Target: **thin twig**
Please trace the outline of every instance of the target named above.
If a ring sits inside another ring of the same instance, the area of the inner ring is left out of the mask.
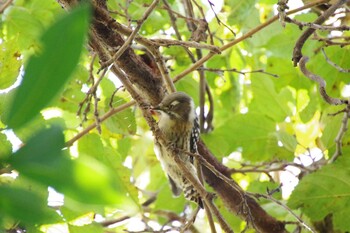
[[[215,5],[209,0],[208,1],[209,5],[211,9],[214,14],[218,24],[220,25],[220,24],[224,25],[224,27],[228,29],[235,37],[236,35],[236,34],[230,27],[220,20],[220,19],[214,10],[213,6]]]
[[[348,100],[346,100],[330,97],[327,93],[325,87],[326,87],[326,83],[324,79],[321,77],[309,71],[306,67],[306,62],[308,61],[308,57],[304,56],[300,58],[299,65],[300,69],[305,76],[313,81],[317,82],[319,85],[319,91],[323,99],[328,103],[334,105],[348,104]]]
[[[271,161],[273,162],[264,163],[253,166],[249,166],[242,164],[243,168],[238,169],[234,168],[230,169],[229,172],[233,174],[234,173],[243,173],[241,174],[250,173],[267,173],[279,171],[285,171],[288,166],[295,167],[301,170],[309,171],[309,172],[314,170],[305,166],[301,164],[292,162],[284,162],[280,164],[275,164],[280,161]],[[248,167],[250,168],[245,168]]]
[[[330,60],[326,54],[323,47],[322,49],[321,47],[321,50],[325,58],[328,63],[329,64],[335,68],[340,72],[346,73],[350,73],[350,69],[344,69],[335,63]]]
[[[0,14],[2,14],[5,10],[6,8],[10,6],[10,5],[13,1],[14,0],[9,0],[3,4],[0,9]]]
[[[225,72],[235,72],[240,74],[245,75],[248,73],[261,73],[269,75],[276,78],[280,78],[279,77],[277,74],[273,74],[265,71],[262,69],[255,70],[249,71],[241,71],[234,68],[232,69],[222,69],[204,68],[201,67],[197,69],[200,70],[202,69],[206,71],[212,72],[219,73],[219,74]]]
[[[176,21],[177,19],[174,14],[175,14],[173,10],[170,7],[169,2],[168,4],[167,0],[163,0],[163,2],[165,6],[165,8],[168,12],[171,22],[172,28],[174,29],[176,37],[178,41],[182,41],[182,38],[177,26]],[[192,62],[195,62],[195,60],[194,56],[190,50],[186,47],[181,47],[185,50],[189,57]]]
[[[157,5],[159,2],[159,0],[154,0],[152,3],[145,12],[142,18],[140,18],[142,19],[137,21],[137,25],[128,38],[124,43],[113,56],[110,60],[107,61],[102,64],[100,70],[104,69],[109,66],[122,55],[125,51],[130,45],[136,36],[138,32],[141,28],[143,24],[146,20]]]
[[[262,24],[251,30],[242,36],[225,45],[221,47],[220,48],[221,53],[222,52],[243,41],[246,39],[251,37],[256,33],[260,31],[271,24],[277,20],[278,20],[279,16],[274,16]],[[178,81],[184,77],[188,74],[197,69],[204,63],[209,60],[209,59],[215,55],[215,54],[211,52],[199,60],[190,67],[183,71],[179,74],[173,78],[174,82]],[[286,12],[287,15],[293,14],[295,13],[309,8],[322,3],[328,2],[328,0],[319,0],[305,5],[299,8]]]
[[[167,47],[174,46],[181,46],[189,48],[206,49],[218,54],[222,53],[221,52],[220,49],[216,46],[205,44],[200,43],[193,41],[183,41],[168,39],[151,39],[150,41],[154,43],[155,45]]]
[[[337,46],[344,47],[350,45],[350,42],[346,42],[345,41],[349,41],[349,37],[330,37],[324,38],[317,36],[315,36],[311,39],[315,40],[325,42],[326,46]],[[344,41],[345,42],[340,41],[333,41],[337,39],[344,39]],[[314,36],[316,34],[315,32]]]
[[[97,88],[104,77],[107,71],[105,68],[103,72],[93,86],[89,89],[88,93],[86,94],[87,96],[92,95],[92,96],[94,99],[94,114],[96,126],[97,131],[101,134],[101,130],[100,123],[101,122],[99,118],[98,107],[98,103],[100,99],[97,96],[97,92],[96,94]]]
[[[198,8],[202,18],[198,19],[199,25],[196,30],[197,32],[197,29],[199,33],[201,30],[204,35],[206,30],[207,31],[209,35],[209,40],[211,45],[214,45],[214,38],[207,21],[206,20],[205,14],[203,8],[194,0],[192,0],[195,4],[197,8]],[[197,36],[192,35],[191,38],[193,39]],[[231,30],[230,28],[227,29]],[[195,31],[194,35],[196,33]],[[225,23],[224,25],[226,26]],[[205,38],[207,37],[206,35]],[[205,41],[207,40],[202,40]]]
[[[164,81],[167,89],[170,93],[175,92],[176,90],[175,86],[170,76],[163,57],[162,57],[160,52],[158,46],[151,46],[153,47],[148,47],[149,50],[152,55],[154,56],[158,69],[159,70]]]
[[[304,228],[313,233],[316,233],[316,231],[314,230],[309,226],[297,215],[287,206],[285,204],[269,195],[266,195],[258,193],[252,193],[248,192],[246,193],[257,198],[261,198],[261,197],[266,199],[272,201],[281,206],[297,219],[297,220]]]
[[[350,27],[345,25],[336,26],[322,25],[314,23],[306,22],[301,22],[296,20],[289,17],[286,17],[286,20],[284,21],[295,24],[299,26],[299,28],[308,27],[316,30],[331,31],[349,31],[350,29]]]
[[[225,176],[221,173],[202,156],[198,154],[192,153],[187,151],[181,150],[182,152],[188,154],[186,155],[192,156],[198,160],[201,164],[207,168],[214,174],[234,189],[240,194],[242,202],[242,206],[243,212],[246,216],[247,221],[251,223],[252,223],[254,228],[257,229],[257,228],[254,224],[253,216],[250,210],[249,206],[247,202],[246,195],[239,185],[237,184],[231,179]]]
[[[124,221],[131,218],[129,217],[131,216],[124,216],[117,219],[107,220],[106,220],[102,222],[99,223],[104,227],[107,227],[114,224]]]
[[[98,105],[98,103],[100,100],[97,96],[96,92],[93,93],[94,103],[94,113],[96,128],[99,134],[101,134],[102,131],[101,128],[100,124],[101,122],[99,118]]]
[[[329,163],[333,163],[338,157],[342,155],[342,139],[348,129],[348,123],[350,116],[350,105],[348,104],[345,110],[343,117],[341,126],[335,139],[336,149],[336,150],[333,155],[329,161]]]
[[[299,38],[296,43],[293,50],[293,57],[292,59],[295,67],[298,63],[303,56],[302,51],[302,49],[307,39],[314,33],[316,29],[312,28],[307,28],[304,32]],[[322,24],[342,5],[348,0],[340,0],[334,4],[329,8],[312,23],[320,25]]]
[[[131,100],[130,102],[123,104],[115,108],[110,109],[109,111],[100,117],[100,122],[102,122],[109,118],[113,115],[126,109],[132,106],[136,103],[135,100]],[[66,147],[68,147],[72,146],[74,142],[78,140],[83,136],[96,127],[96,123],[94,123],[88,126],[72,138],[65,143]]]

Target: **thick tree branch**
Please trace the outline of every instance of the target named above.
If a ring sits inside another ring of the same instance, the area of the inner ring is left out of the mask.
[[[215,190],[218,195],[223,201],[228,209],[235,213],[237,213],[243,218],[247,220],[250,216],[248,215],[250,214],[254,222],[254,226],[261,232],[279,233],[286,232],[284,227],[284,223],[277,220],[271,216],[264,210],[261,207],[254,199],[246,195],[242,196],[242,191],[237,189],[236,187],[228,183],[223,181],[221,178],[214,174],[212,170],[206,167],[203,167],[203,172],[207,183]],[[198,144],[198,151],[200,155],[204,157],[205,160],[215,167],[216,170],[220,172],[225,176],[231,179],[230,174],[230,169],[220,163],[215,157],[208,149],[201,140]],[[242,211],[242,207],[245,202],[249,211]]]
[[[145,94],[145,96],[150,103],[155,105],[164,97],[165,91],[161,77],[153,73],[150,67],[149,67],[142,61],[140,57],[135,54],[133,50],[129,46],[123,54],[122,53],[117,61],[116,59],[116,64],[122,68],[128,75],[131,82],[135,84],[140,91]],[[107,51],[112,51],[122,46],[125,42],[121,35],[111,28],[110,24],[115,21],[113,18],[111,18],[106,10],[101,8],[94,8],[94,17],[91,28],[92,33],[97,37],[96,40],[99,40],[103,45]],[[98,49],[96,53],[100,55]],[[105,59],[101,59],[101,61],[106,61]]]
[[[138,20],[137,25],[135,28],[124,43],[113,56],[112,58],[103,64],[102,64],[100,69],[103,69],[107,67],[120,57],[131,44],[134,39],[141,28],[141,27],[145,21],[146,20],[157,5],[159,1],[160,0],[154,0],[152,4],[150,6],[145,12],[141,20]]]

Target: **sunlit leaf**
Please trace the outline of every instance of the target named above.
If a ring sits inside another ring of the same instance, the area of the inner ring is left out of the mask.
[[[97,233],[101,232],[102,233],[104,232],[103,227],[99,224],[95,223],[93,224],[89,224],[80,226],[68,225],[69,231],[71,233]]]
[[[22,82],[15,96],[12,104],[10,108],[6,123],[12,128],[18,128],[31,120],[44,107],[54,98],[61,89],[72,73],[78,61],[88,29],[89,7],[80,7],[51,26],[43,35],[41,40],[42,46],[40,54],[32,57],[25,69],[25,74]]]
[[[253,80],[252,85],[254,96],[253,104],[252,108],[257,109],[264,114],[269,117],[279,122],[283,121],[288,116],[291,114],[291,110],[287,103],[293,103],[294,100],[291,94],[287,89],[282,89],[279,94],[276,92],[272,81],[268,78],[259,77]]]
[[[128,108],[114,115],[108,119],[106,120],[105,124],[108,130],[109,130],[114,133],[121,134],[127,134],[125,135],[131,134],[135,134],[136,130],[136,126],[135,115],[134,111],[130,108]],[[126,101],[119,97],[115,96],[114,98],[116,102],[120,105],[124,103],[126,103]],[[110,100],[107,100],[105,104],[106,106],[106,110],[110,109],[108,105],[109,101]]]
[[[297,141],[294,135],[291,135],[284,131],[280,131],[278,132],[277,133],[277,137],[282,143],[285,148],[291,152],[294,152],[296,148],[297,144]]]
[[[257,161],[263,160],[269,151],[266,151],[268,145],[266,143],[271,137],[275,137],[271,133],[274,132],[275,126],[273,121],[263,115],[255,113],[249,113],[244,115],[235,115],[229,119],[226,123],[216,129],[214,132],[207,136],[203,135],[204,140],[217,156],[226,156],[235,151],[241,148],[246,159],[249,159]]]
[[[1,50],[0,57],[0,90],[8,88],[12,85],[13,85],[17,78],[19,74],[21,64],[20,59],[21,54],[20,54],[19,50],[16,46],[16,42],[14,38],[12,41],[7,42],[3,42],[0,46],[0,52]]]
[[[347,207],[350,205],[350,159],[347,157],[340,158],[333,164],[326,166],[320,170],[309,175],[303,178],[300,183],[293,192],[288,203],[289,206],[293,208],[301,208],[304,213],[314,221],[320,221],[327,215],[331,213],[333,216],[335,225],[335,229],[346,230],[350,227],[347,214],[349,212]]]

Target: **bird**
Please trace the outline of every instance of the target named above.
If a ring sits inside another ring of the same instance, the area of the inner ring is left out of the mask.
[[[165,138],[165,140],[178,149],[176,154],[184,163],[189,172],[199,181],[197,170],[193,163],[193,157],[183,151],[197,153],[197,143],[199,140],[200,133],[198,119],[195,110],[194,100],[184,92],[174,92],[164,97],[158,106],[153,107],[152,110],[158,113],[159,117],[158,125]],[[162,168],[168,177],[171,189],[175,197],[179,196],[183,190],[186,199],[197,203],[200,208],[203,208],[203,202],[199,194],[190,181],[184,175],[181,169],[177,165],[172,157],[172,154],[169,154],[165,147],[155,139],[155,153],[157,158],[160,162]]]

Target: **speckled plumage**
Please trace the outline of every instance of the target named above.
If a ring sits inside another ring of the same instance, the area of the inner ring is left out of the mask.
[[[182,92],[177,92],[166,96],[163,100],[154,110],[160,113],[160,118],[158,124],[160,129],[163,133],[167,141],[171,142],[176,148],[195,153],[197,152],[197,142],[199,139],[199,133],[198,120],[196,116],[194,104],[192,98]],[[203,203],[198,193],[194,188],[190,181],[184,176],[181,171],[175,163],[171,156],[161,144],[155,141],[155,152],[157,157],[160,162],[163,169],[168,176],[172,191],[175,196],[179,196],[183,190],[186,199],[196,202],[199,206],[203,208]],[[177,155],[184,163],[188,170],[192,173],[194,177],[197,177],[197,172],[196,168],[193,164],[193,159],[188,154],[180,153]]]

